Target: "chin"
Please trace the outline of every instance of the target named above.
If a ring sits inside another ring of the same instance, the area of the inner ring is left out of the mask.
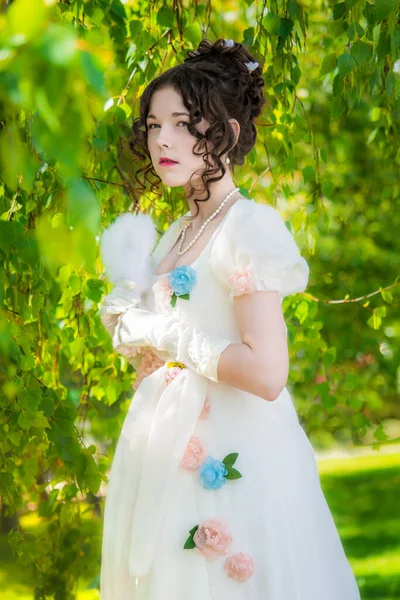
[[[160,174],[158,174],[160,178],[164,184],[170,187],[174,187],[183,186],[188,182],[184,179],[180,177],[181,178],[170,176],[163,176]]]

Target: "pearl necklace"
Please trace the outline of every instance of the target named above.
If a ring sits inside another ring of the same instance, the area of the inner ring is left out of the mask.
[[[191,223],[189,223],[183,227],[182,232],[181,239],[179,245],[178,251],[178,255],[181,256],[187,252],[194,244],[199,238],[203,232],[208,223],[219,214],[225,204],[228,200],[234,193],[241,188],[237,187],[227,195],[225,199],[221,202],[219,206],[206,220],[203,224],[194,238],[189,244],[185,250],[182,250],[182,248],[186,232]]]

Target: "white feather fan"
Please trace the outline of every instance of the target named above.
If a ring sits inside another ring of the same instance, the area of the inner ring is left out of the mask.
[[[155,226],[150,215],[145,214],[123,213],[115,219],[109,227],[103,231],[100,241],[101,256],[107,277],[111,283],[135,282],[135,290],[140,296],[151,286],[151,269],[150,256],[155,244],[157,235]]]

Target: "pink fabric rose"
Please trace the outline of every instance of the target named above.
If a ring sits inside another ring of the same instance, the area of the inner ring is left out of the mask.
[[[166,368],[164,377],[167,384],[167,385],[180,373],[182,369],[177,366]]]
[[[243,582],[247,581],[253,574],[254,568],[254,562],[251,556],[242,552],[241,552],[227,558],[224,564],[224,569],[228,576],[238,581]]]
[[[234,295],[238,295],[252,293],[255,291],[255,288],[252,275],[250,268],[239,268],[234,271],[228,278],[228,284],[232,291]]]
[[[156,306],[160,309],[164,308],[165,309],[170,306],[171,298],[173,294],[173,289],[169,282],[168,277],[163,277],[154,284],[152,289],[153,289]]]
[[[144,350],[142,353],[142,359],[140,365],[139,370],[137,374],[136,379],[132,387],[136,391],[140,384],[142,380],[146,377],[151,374],[166,363],[158,357],[150,350]]]
[[[211,518],[200,523],[193,537],[193,540],[197,547],[204,556],[211,560],[213,560],[220,556],[226,555],[232,540],[232,536],[226,523],[220,521],[215,518]]]
[[[181,467],[189,469],[197,469],[204,461],[207,455],[207,451],[204,443],[201,438],[195,437],[191,437],[188,444],[184,455],[181,461]]]
[[[207,419],[211,409],[211,406],[209,402],[207,396],[206,398],[203,407],[203,408],[200,414],[199,419],[203,420],[206,419]]]

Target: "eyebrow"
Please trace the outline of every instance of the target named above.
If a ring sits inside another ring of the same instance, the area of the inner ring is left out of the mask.
[[[173,117],[179,116],[183,115],[190,116],[188,113],[184,112],[175,112],[170,115]],[[146,119],[152,118],[156,119],[157,117],[155,115],[151,114],[149,114]]]

